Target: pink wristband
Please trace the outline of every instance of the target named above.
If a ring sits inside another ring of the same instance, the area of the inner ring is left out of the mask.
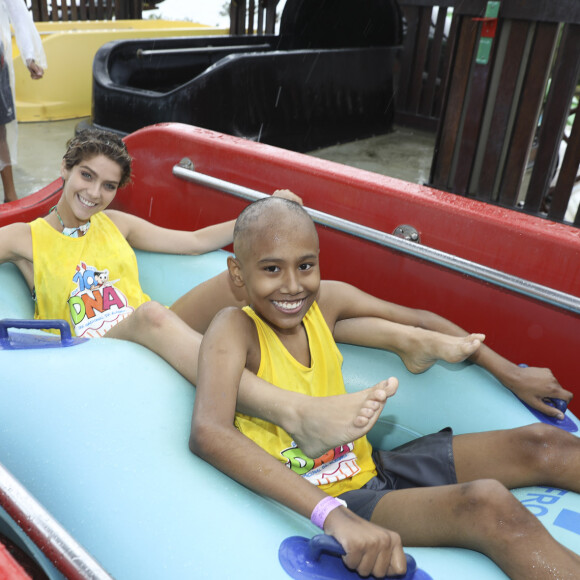
[[[311,515],[311,521],[317,526],[322,529],[325,521],[329,513],[336,508],[342,506],[346,507],[346,502],[337,498],[331,496],[327,496],[320,501],[315,507]]]

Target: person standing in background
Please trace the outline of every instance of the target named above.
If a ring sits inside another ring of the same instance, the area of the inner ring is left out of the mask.
[[[46,58],[40,37],[32,19],[23,0],[0,0],[0,168],[5,202],[14,201],[18,199],[15,188],[12,171],[12,165],[16,163],[17,141],[17,127],[14,91],[14,70],[12,62],[12,37],[11,25],[14,30],[15,38],[23,60],[30,73],[32,79],[38,79],[42,78],[47,67]]]

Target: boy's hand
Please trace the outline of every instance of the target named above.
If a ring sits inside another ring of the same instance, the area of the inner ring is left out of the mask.
[[[333,510],[327,517],[324,524],[324,532],[333,536],[339,541],[346,553],[343,557],[343,561],[348,568],[355,570],[362,576],[372,575],[378,578],[382,578],[386,575],[401,575],[406,573],[406,560],[400,536],[396,533],[371,523],[361,518],[346,508],[340,507]]]
[[[303,206],[303,202],[302,198],[295,194],[291,191],[287,189],[276,190],[272,195],[274,197],[280,197],[299,204],[299,205]]]
[[[557,409],[545,403],[543,399],[550,398],[564,399],[568,404],[574,395],[571,392],[564,389],[559,383],[550,370],[546,368],[528,367],[521,367],[517,366],[507,386],[516,396],[532,407],[552,417],[563,419],[563,414]]]

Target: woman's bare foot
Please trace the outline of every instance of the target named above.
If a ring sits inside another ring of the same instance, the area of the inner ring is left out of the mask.
[[[403,352],[399,349],[398,353],[408,370],[413,373],[417,374],[427,371],[438,359],[451,363],[456,363],[464,361],[478,350],[485,338],[484,334],[472,334],[463,337],[459,337],[414,327],[412,336],[411,334]]]
[[[392,377],[360,392],[326,397],[301,397],[294,409],[295,413],[292,419],[288,418],[293,424],[286,423],[285,428],[293,437],[297,445],[309,457],[316,458],[333,448],[353,441],[367,434],[377,421],[388,398],[394,395],[398,387],[398,380]]]

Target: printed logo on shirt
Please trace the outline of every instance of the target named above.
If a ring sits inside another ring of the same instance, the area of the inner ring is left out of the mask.
[[[72,323],[77,336],[89,338],[101,337],[116,324],[131,314],[134,310],[128,303],[127,298],[115,285],[119,280],[109,280],[109,271],[105,269],[98,269],[81,262],[77,267],[72,280],[76,285],[68,301]]]
[[[312,483],[318,486],[339,481],[351,477],[360,472],[360,468],[357,462],[357,458],[354,452],[354,443],[350,443],[330,450],[319,458],[313,459],[305,455],[300,448],[294,446],[286,449],[281,452],[282,456],[286,459],[286,466]]]

